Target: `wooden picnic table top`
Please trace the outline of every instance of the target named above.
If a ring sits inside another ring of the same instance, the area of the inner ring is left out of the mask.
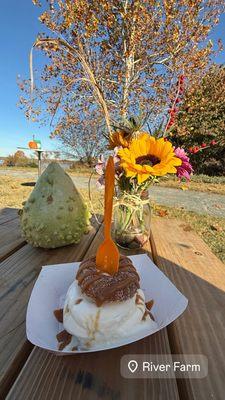
[[[27,305],[33,286],[42,266],[52,264],[77,261],[94,254],[103,236],[102,226],[94,224],[90,232],[84,236],[79,244],[51,250],[33,248],[21,238],[16,209],[5,209],[0,211],[0,292],[0,399],[33,400],[65,399],[92,400],[96,399],[107,400],[160,399],[164,400],[189,399],[210,399],[223,400],[225,391],[225,359],[224,355],[225,341],[225,270],[224,266],[197,235],[181,221],[158,218],[153,218],[150,240],[144,251],[152,258],[157,265],[189,300],[189,305],[184,314],[166,328],[140,341],[115,349],[87,354],[60,357],[34,346],[27,341],[25,333],[25,318]],[[204,354],[208,359],[209,372],[207,377],[202,379],[133,379],[127,380],[120,375],[120,360],[123,354],[172,354]],[[127,256],[135,252],[125,252]]]

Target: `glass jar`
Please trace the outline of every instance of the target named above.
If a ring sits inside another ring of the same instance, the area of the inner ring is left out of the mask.
[[[114,238],[118,245],[123,248],[130,249],[141,248],[148,242],[150,234],[151,210],[150,201],[148,196],[148,192],[145,192],[140,195],[135,194],[135,195],[126,192],[122,192],[116,199],[114,209]]]

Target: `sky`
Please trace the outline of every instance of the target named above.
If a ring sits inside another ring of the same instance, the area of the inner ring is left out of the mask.
[[[38,20],[41,10],[33,5],[32,0],[8,0],[1,2],[0,17],[0,52],[1,56],[0,61],[0,156],[5,156],[16,151],[17,147],[26,147],[33,134],[36,138],[41,140],[43,148],[49,150],[60,150],[60,145],[58,141],[49,139],[50,130],[50,126],[39,127],[37,124],[27,121],[22,111],[18,108],[17,104],[20,94],[16,81],[18,75],[25,78],[29,78],[29,53],[32,46],[38,33],[43,31],[43,27]],[[221,37],[225,48],[225,15],[223,15],[220,20],[219,24],[211,34],[212,40],[216,40]],[[39,52],[34,56],[34,68],[40,68],[44,61]],[[214,60],[219,63],[225,63],[225,50]]]

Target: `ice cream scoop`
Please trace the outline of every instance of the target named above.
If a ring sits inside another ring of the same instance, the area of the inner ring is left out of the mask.
[[[144,294],[142,290],[138,289],[132,297],[124,301],[118,301],[105,303],[98,307],[94,301],[82,293],[76,279],[71,285],[67,293],[63,313],[63,323],[65,330],[74,336],[75,341],[73,340],[65,350],[70,350],[74,344],[83,349],[96,349],[102,346],[115,345],[123,338],[135,333],[143,327],[143,325],[148,325],[150,332],[157,330],[157,324],[150,317],[146,310]]]

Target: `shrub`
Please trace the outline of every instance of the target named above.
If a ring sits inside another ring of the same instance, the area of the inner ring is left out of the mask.
[[[183,101],[179,108],[179,112],[175,126],[172,132],[175,144],[181,146],[183,146],[190,149],[191,157],[191,161],[194,167],[196,173],[202,173],[208,175],[225,175],[225,93],[224,89],[225,75],[225,66],[213,65],[205,76],[201,79],[197,85],[187,88]]]
[[[28,167],[37,168],[37,164],[35,161],[28,158],[23,151],[18,150],[18,151],[11,155],[5,158],[3,165],[9,167],[17,166],[18,167]]]

